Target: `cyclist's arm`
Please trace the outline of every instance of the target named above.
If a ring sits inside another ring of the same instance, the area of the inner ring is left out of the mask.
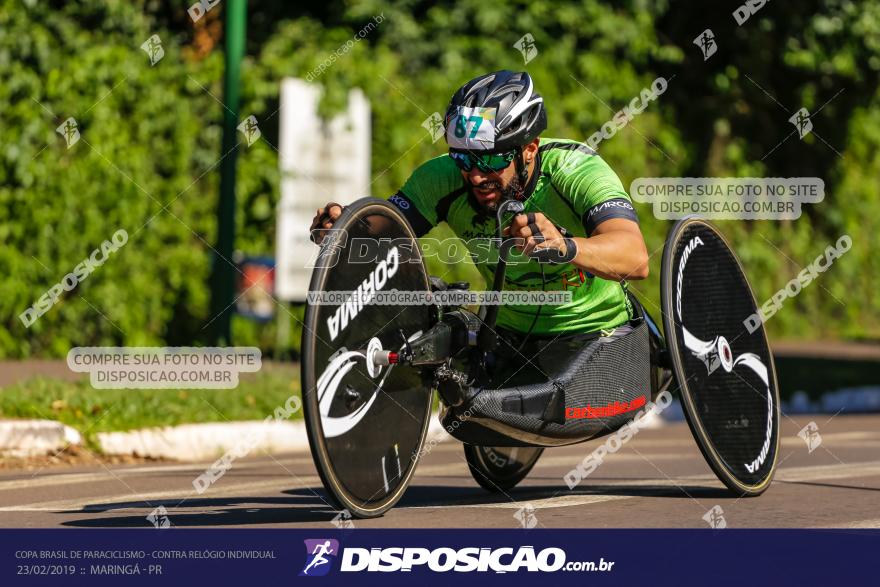
[[[416,168],[401,188],[388,201],[395,205],[407,219],[415,232],[416,237],[421,237],[446,219],[438,208],[442,208],[441,202],[462,185],[462,179],[460,173],[455,165],[446,154],[427,161]]]
[[[589,238],[574,238],[577,248],[577,254],[571,263],[601,278],[617,281],[646,279],[648,275],[648,255],[643,237],[637,223],[625,218],[611,218],[599,224]]]
[[[417,167],[401,189],[388,199],[391,204],[395,205],[407,219],[412,227],[417,238],[422,237],[441,221],[437,214],[438,200],[462,182],[461,177],[455,165],[448,156],[444,155],[430,160]],[[311,234],[314,242],[320,244],[327,232],[341,215],[343,206],[332,202],[317,210],[311,226]]]
[[[648,274],[648,255],[638,223],[626,217],[619,216],[601,220],[592,230],[589,237],[571,237],[565,239],[554,224],[543,213],[536,213],[531,215],[523,214],[517,216],[503,232],[504,235],[522,238],[520,249],[527,255],[536,250],[550,248],[559,250],[565,256],[568,252],[569,243],[573,240],[576,248],[576,254],[570,263],[599,277],[615,281],[645,279]],[[534,238],[535,230],[540,232],[543,239],[540,243]],[[534,225],[526,224],[533,219]]]
[[[389,198],[389,202],[395,205],[406,218],[412,227],[416,237],[420,238],[433,228],[433,224],[426,218],[412,199],[400,190]]]
[[[566,164],[554,177],[554,184],[572,203],[576,211],[580,214],[586,237],[574,238],[578,251],[573,264],[602,278],[618,281],[628,279],[645,279],[648,274],[648,255],[635,210],[630,199],[618,177],[600,156],[579,151],[570,151]]]

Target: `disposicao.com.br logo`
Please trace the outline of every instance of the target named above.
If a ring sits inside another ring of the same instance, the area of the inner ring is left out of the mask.
[[[341,553],[340,572],[409,572],[419,567],[435,572],[486,572],[503,573],[523,571],[540,572],[572,571],[599,572],[611,571],[615,563],[602,558],[598,561],[567,561],[564,549],[552,547],[536,551],[533,546],[489,548],[485,547],[471,547],[459,548],[443,547],[432,549],[417,547],[395,547],[375,548],[345,547]],[[308,554],[305,567],[299,576],[314,576],[327,574],[331,566],[328,556],[337,557],[338,543],[334,539],[305,540]]]

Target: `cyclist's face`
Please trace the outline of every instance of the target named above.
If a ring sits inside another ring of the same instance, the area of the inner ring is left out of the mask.
[[[481,206],[489,210],[494,210],[500,201],[503,190],[509,188],[516,175],[514,162],[498,172],[489,172],[481,171],[475,166],[469,171],[460,171],[465,179],[471,186],[473,194]]]
[[[469,171],[461,171],[464,178],[470,185],[477,201],[484,209],[494,212],[500,202],[505,191],[510,193],[514,183],[518,181],[516,174],[516,164],[512,162],[505,168],[496,172],[481,171],[475,166]],[[530,178],[533,169],[533,161],[538,149],[538,138],[528,144],[523,148],[523,156],[527,163]]]

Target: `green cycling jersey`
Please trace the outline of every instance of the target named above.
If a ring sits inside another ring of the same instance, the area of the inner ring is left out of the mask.
[[[592,149],[582,143],[569,140],[546,138],[540,140],[535,169],[526,192],[531,194],[524,203],[526,212],[541,212],[571,236],[588,238],[600,223],[610,218],[637,219],[632,203],[617,175]],[[522,255],[513,248],[506,273],[505,290],[571,291],[571,302],[560,305],[504,305],[499,311],[498,326],[520,332],[531,330],[538,335],[589,332],[611,329],[624,323],[632,317],[632,309],[626,294],[626,284],[596,277],[571,264],[541,264]],[[418,167],[400,190],[389,199],[407,216],[418,237],[444,221],[464,241],[472,258],[488,283],[492,282],[495,266],[492,258],[485,258],[487,240],[496,236],[496,218],[478,205],[460,171],[450,157],[443,155],[430,160]]]

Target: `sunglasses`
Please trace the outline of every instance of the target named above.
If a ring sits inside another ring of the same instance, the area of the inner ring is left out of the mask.
[[[466,172],[470,171],[475,167],[481,171],[488,173],[497,172],[502,170],[509,166],[516,156],[518,151],[514,149],[506,153],[477,155],[467,152],[450,151],[449,155],[460,169]]]

